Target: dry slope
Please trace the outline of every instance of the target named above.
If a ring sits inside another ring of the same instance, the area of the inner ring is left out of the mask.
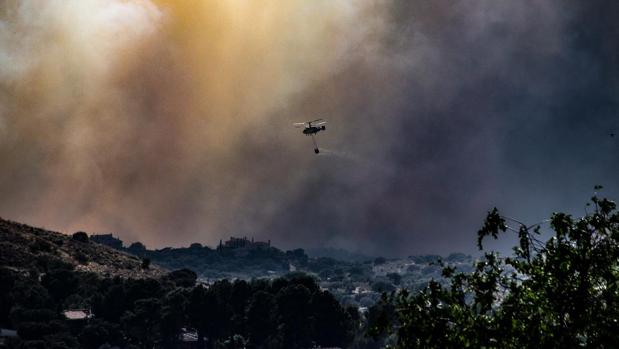
[[[166,272],[161,268],[153,265],[146,269],[142,268],[142,262],[139,258],[90,241],[78,241],[71,236],[6,220],[0,218],[0,266],[23,271],[32,270],[44,273],[52,263],[65,263],[73,265],[76,270],[94,272],[106,277],[118,276],[132,278],[159,277]]]

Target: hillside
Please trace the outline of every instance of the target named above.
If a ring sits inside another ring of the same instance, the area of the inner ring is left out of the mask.
[[[214,280],[226,278],[237,279],[250,279],[256,277],[273,277],[285,274],[298,268],[304,269],[308,262],[308,257],[302,249],[284,251],[270,245],[270,242],[255,241],[245,238],[232,238],[214,248],[197,243],[193,243],[188,247],[173,248],[169,247],[153,250],[147,249],[141,242],[135,242],[126,247],[123,241],[109,234],[91,235],[90,240],[126,253],[150,260],[155,264],[170,270],[186,268],[193,270],[204,280]]]
[[[152,267],[142,270],[143,259],[95,242],[84,232],[66,235],[0,219],[0,327],[12,336],[0,336],[0,348],[81,349],[113,348],[281,348],[346,347],[356,338],[363,338],[361,318],[357,309],[346,307],[338,303],[334,295],[321,289],[316,278],[300,273],[292,273],[279,278],[244,281],[216,280],[207,285],[198,281],[196,273],[186,269],[165,273],[162,268]],[[219,249],[226,260],[245,260],[246,247],[255,248],[262,246],[267,254],[281,255],[267,245],[236,246]],[[191,254],[187,261],[200,258]],[[193,250],[204,250],[193,244]],[[141,244],[133,244],[132,251]]]
[[[140,258],[88,240],[86,234],[78,234],[86,237],[86,239],[81,239],[68,235],[22,224],[0,218],[0,265],[19,271],[34,270],[45,273],[52,265],[63,264],[69,264],[79,271],[94,272],[105,277],[112,277],[119,276],[129,278],[159,277],[165,273],[163,269],[156,266],[151,266],[146,269],[142,268],[142,262]]]

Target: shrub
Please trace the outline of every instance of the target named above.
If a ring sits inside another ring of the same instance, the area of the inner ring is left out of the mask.
[[[143,254],[146,250],[146,249],[145,245],[140,242],[133,242],[128,248],[129,252],[130,252],[134,254],[139,255]]]
[[[85,232],[79,231],[72,235],[72,239],[75,241],[77,241],[83,243],[87,243],[89,242],[89,238],[87,234]]]
[[[191,270],[184,268],[177,270],[173,271],[168,274],[168,278],[173,282],[174,282],[176,286],[181,287],[191,287],[195,286],[197,278],[197,274]]]
[[[88,264],[89,260],[89,258],[84,252],[77,250],[79,251],[75,252],[74,257],[75,259],[78,263],[83,265]]]
[[[40,252],[51,252],[53,249],[53,245],[48,242],[44,240],[40,239],[37,238],[30,246],[30,250],[35,253]]]
[[[148,258],[143,258],[142,261],[141,268],[144,269],[149,269],[151,262],[152,261]]]
[[[375,281],[371,286],[373,291],[381,293],[386,292],[391,292],[395,290],[395,287],[390,283],[383,281]]]

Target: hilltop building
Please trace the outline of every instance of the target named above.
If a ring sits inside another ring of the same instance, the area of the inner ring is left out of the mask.
[[[90,240],[94,242],[108,246],[118,250],[122,249],[123,245],[123,241],[118,238],[115,237],[111,234],[94,234],[90,236]]]
[[[267,248],[271,246],[271,241],[269,240],[266,242],[258,241],[254,241],[253,236],[250,241],[247,237],[239,238],[235,237],[231,237],[228,241],[222,242],[221,239],[217,250],[224,249],[237,249],[242,248],[246,249],[263,248]]]

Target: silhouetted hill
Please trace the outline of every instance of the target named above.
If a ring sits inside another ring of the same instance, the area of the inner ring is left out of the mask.
[[[308,262],[308,257],[301,248],[290,251],[283,251],[270,245],[270,242],[256,242],[243,238],[232,238],[224,244],[214,248],[195,243],[188,247],[173,248],[169,247],[155,250],[149,250],[141,242],[134,242],[126,248],[121,240],[109,234],[93,235],[89,239],[121,251],[133,254],[141,258],[150,260],[154,263],[170,270],[186,268],[193,270],[202,278],[207,279],[236,278],[246,279],[256,277],[275,276],[306,267]]]
[[[155,266],[147,268],[142,268],[142,261],[139,257],[99,244],[89,241],[88,236],[81,232],[70,235],[63,234],[6,220],[0,218],[0,265],[11,269],[20,271],[35,270],[39,272],[46,272],[51,266],[64,264],[71,265],[78,271],[85,271],[94,272],[105,277],[121,276],[131,278],[158,277],[166,273],[162,268]]]

